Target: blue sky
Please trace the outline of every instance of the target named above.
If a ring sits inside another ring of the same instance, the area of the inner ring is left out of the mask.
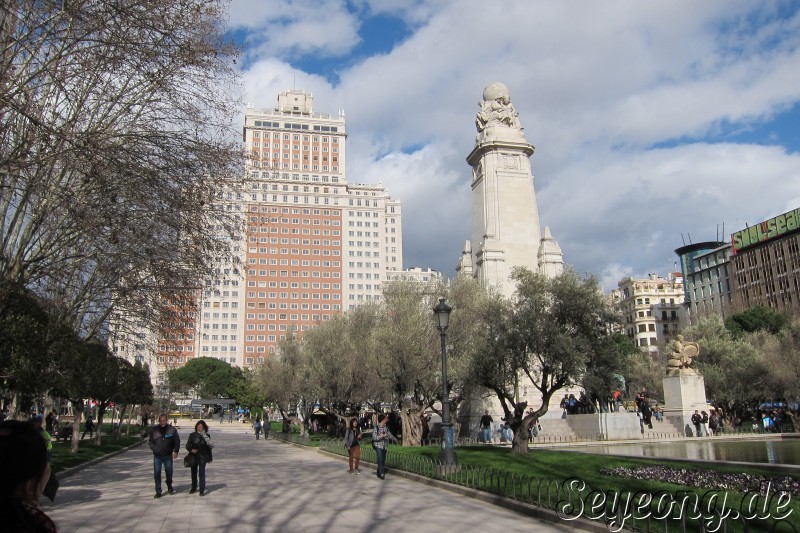
[[[348,181],[359,183],[383,183],[404,208],[404,264],[452,272],[470,230],[470,169],[464,160],[474,144],[474,121],[483,88],[494,80],[506,83],[528,139],[536,148],[532,163],[541,220],[561,245],[566,261],[582,273],[595,273],[609,289],[623,276],[671,272],[683,233],[696,242],[715,239],[718,224],[728,233],[800,205],[800,1],[754,3],[743,0],[717,1],[583,2],[443,0],[320,0],[315,2],[234,0],[230,8],[230,32],[246,47],[242,70],[245,101],[257,107],[274,107],[278,92],[294,87],[314,93],[315,111],[335,113],[344,108],[348,122]]]

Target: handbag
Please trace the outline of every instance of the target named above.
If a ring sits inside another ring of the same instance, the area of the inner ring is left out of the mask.
[[[190,467],[195,466],[196,462],[195,454],[191,453],[188,453],[184,458],[183,462],[185,467],[189,468]]]

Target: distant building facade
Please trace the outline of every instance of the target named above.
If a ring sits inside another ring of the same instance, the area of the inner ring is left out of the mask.
[[[733,302],[732,265],[730,260],[732,252],[731,245],[725,242],[712,241],[688,245],[674,250],[679,257],[685,284],[685,299],[684,304],[689,325],[696,325],[701,317],[718,316],[724,320],[733,312]]]
[[[415,282],[424,285],[434,286],[443,280],[442,274],[439,272],[429,268],[425,269],[418,267],[413,267],[408,269],[399,271],[395,271],[387,273],[387,281],[403,280]]]
[[[633,345],[650,352],[661,352],[668,342],[674,338],[683,328],[686,320],[683,306],[685,295],[682,273],[672,273],[666,278],[651,273],[648,278],[623,278],[618,284],[618,288],[611,291],[611,302],[623,315],[623,333],[631,339]]]
[[[790,314],[796,316],[800,316],[800,207],[731,234],[733,294],[733,309],[739,312],[755,306],[769,307],[775,311]]]

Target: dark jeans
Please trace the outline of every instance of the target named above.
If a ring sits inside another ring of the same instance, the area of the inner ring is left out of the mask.
[[[206,462],[202,462],[191,466],[191,485],[193,489],[198,488],[198,470],[199,472],[199,490],[204,493],[206,485],[206,477],[205,473],[206,467]]]
[[[163,465],[166,476],[166,485],[168,490],[172,488],[173,474],[173,460],[172,455],[162,456],[154,455],[153,465],[154,467],[154,477],[156,493],[160,495],[162,491],[161,486],[161,467]]]
[[[385,465],[387,450],[384,448],[375,448],[376,455],[377,459],[377,475],[382,478],[385,474]]]
[[[259,440],[259,438],[261,430],[260,428],[256,428],[254,429],[255,433],[256,439]]]

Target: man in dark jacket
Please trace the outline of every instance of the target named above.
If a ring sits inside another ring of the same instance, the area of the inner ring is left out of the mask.
[[[691,421],[695,428],[695,437],[699,437],[703,436],[701,428],[702,420],[702,416],[696,409],[694,413],[691,417]]]
[[[173,459],[177,458],[180,447],[180,439],[177,430],[168,423],[168,414],[161,414],[158,419],[158,424],[153,429],[150,434],[149,441],[149,445],[154,455],[154,476],[156,493],[154,498],[160,498],[162,494],[161,483],[161,467],[163,465],[166,476],[166,485],[169,494],[175,494],[172,483],[173,469]]]

